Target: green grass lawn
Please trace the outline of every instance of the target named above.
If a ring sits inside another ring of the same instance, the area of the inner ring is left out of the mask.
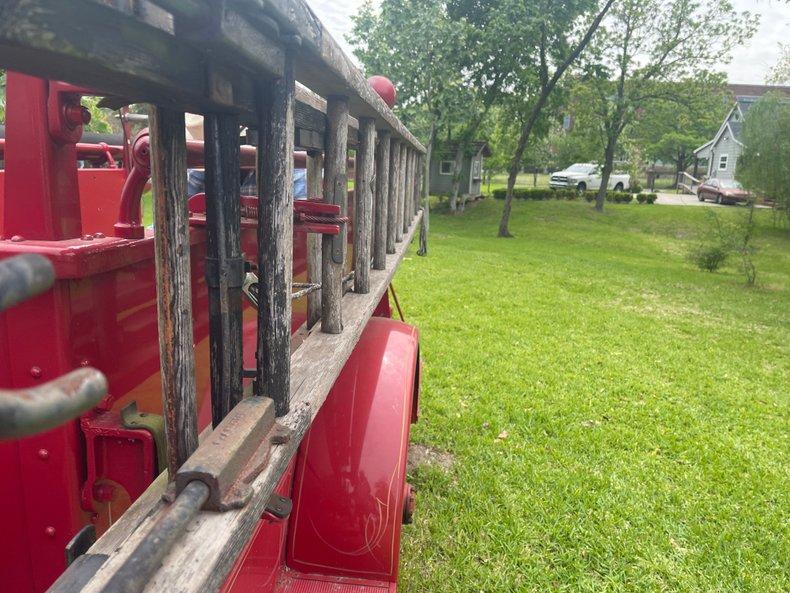
[[[697,271],[684,257],[705,222],[705,208],[608,204],[602,216],[582,202],[515,202],[510,240],[494,238],[502,203],[488,200],[472,207],[463,217],[432,214],[429,258],[410,254],[394,282],[408,320],[421,328],[424,369],[420,422],[414,428],[411,440],[455,456],[451,469],[421,465],[409,477],[419,491],[416,523],[404,529],[401,592],[790,591],[790,232],[771,228],[768,211],[759,212],[758,288],[748,289],[734,263],[716,274]]]

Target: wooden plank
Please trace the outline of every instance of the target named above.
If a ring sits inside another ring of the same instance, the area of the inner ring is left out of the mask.
[[[321,97],[303,85],[296,83],[296,116],[297,138],[304,138],[309,136],[316,140],[320,137],[320,141],[309,145],[296,143],[300,148],[319,150],[323,150],[325,145],[324,136],[326,129],[326,101]],[[358,136],[359,122],[355,117],[348,117],[348,146],[354,146],[358,145]]]
[[[419,152],[425,152],[425,148],[398,119],[392,111],[370,86],[362,73],[346,55],[304,0],[229,0],[229,4],[242,13],[248,15],[265,14],[277,20],[281,31],[298,35],[302,42],[296,73],[296,78],[317,93],[326,97],[338,93],[341,87],[348,96],[350,110],[359,117],[373,118],[378,128],[386,127],[398,138],[402,140]]]
[[[323,198],[323,176],[324,160],[323,153],[318,151],[309,151],[307,157],[306,181],[308,197]],[[321,258],[321,235],[312,233],[307,235],[307,282],[321,284],[322,269]],[[320,292],[314,291],[307,295],[308,306],[307,317],[307,326],[309,330],[321,319],[321,297]]]
[[[152,105],[149,115],[155,238],[155,261],[157,277],[157,299],[163,410],[168,447],[167,458],[171,478],[175,476],[175,472],[198,446],[197,425],[190,263],[189,217],[186,199],[186,149],[184,113]]]
[[[244,262],[241,250],[239,164],[239,122],[235,114],[219,115],[210,114],[204,118],[205,156],[206,234],[206,277],[209,301],[209,341],[212,413],[212,423],[215,427],[242,398],[243,355],[242,350],[242,286],[244,278]]]
[[[289,410],[289,393],[292,302],[291,295],[293,250],[293,149],[294,101],[295,85],[291,51],[286,54],[283,77],[261,91],[262,97],[259,126],[258,175],[260,214],[257,234],[258,246],[259,294],[257,348],[257,378],[258,394],[274,399],[276,416],[282,416]]]
[[[353,264],[354,274],[354,291],[363,294],[369,292],[369,277],[371,253],[373,194],[375,180],[374,157],[376,132],[374,119],[364,118],[360,122],[360,141],[356,156],[355,166],[356,170],[354,222],[353,226],[354,236]]]
[[[411,219],[413,215],[412,210],[412,203],[413,197],[412,193],[413,189],[414,169],[413,150],[407,147],[406,152],[406,160],[407,164],[406,169],[406,173],[404,197],[404,202],[403,207],[404,211],[403,220],[403,232],[405,233],[408,228]]]
[[[405,221],[404,212],[404,208],[406,188],[407,164],[406,151],[407,153],[407,144],[401,143],[399,149],[399,165],[397,191],[396,213],[395,236],[396,243],[403,241],[403,232]]]
[[[251,483],[253,493],[251,501],[244,508],[223,513],[201,512],[190,524],[183,539],[175,545],[144,591],[148,593],[175,591],[182,593],[210,593],[219,589],[252,534],[277,483],[296,452],[307,429],[321,407],[378,303],[385,293],[418,227],[420,220],[419,214],[395,253],[388,255],[385,270],[372,270],[370,276],[370,292],[366,294],[349,293],[343,300],[342,309],[347,325],[342,335],[322,332],[320,326],[315,328],[291,357],[291,411],[279,421],[294,432],[289,442],[273,447],[267,468]],[[160,499],[166,482],[160,477],[142,496],[91,549],[89,553],[103,553],[109,556],[83,590],[83,593],[98,593],[111,575],[146,534],[166,506]]]
[[[401,144],[399,140],[394,138],[391,140],[389,174],[387,231],[386,244],[386,252],[389,254],[394,253],[396,248],[396,229],[398,222],[397,211],[400,175],[400,148]]]
[[[378,130],[378,142],[376,150],[376,186],[374,216],[373,243],[373,269],[383,270],[386,262],[387,242],[387,227],[389,184],[389,177],[391,134],[386,130]]]
[[[327,127],[326,140],[324,189],[326,201],[341,206],[341,215],[346,216],[348,211],[347,206],[348,195],[347,182],[347,137],[348,103],[345,97],[334,96],[327,100]],[[346,255],[347,225],[343,225],[341,233],[335,236],[324,235],[322,239],[322,330],[331,333],[340,333],[343,329],[341,302],[343,294],[342,280]]]
[[[254,112],[254,98],[248,76],[241,76],[238,67],[239,57],[230,65],[225,55],[209,57],[188,40],[171,34],[145,21],[94,0],[5,0],[0,21],[0,67],[11,69],[46,78],[62,80],[96,89],[99,93],[125,97],[136,102],[149,102],[195,112],[220,109]],[[269,64],[265,55],[259,56],[254,72],[257,77],[267,79],[281,74],[282,65],[275,56]],[[229,87],[219,93],[211,80],[220,72]]]

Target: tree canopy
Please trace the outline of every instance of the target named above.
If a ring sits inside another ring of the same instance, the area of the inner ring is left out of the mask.
[[[741,137],[744,147],[743,152],[737,162],[736,178],[748,189],[776,200],[786,220],[790,215],[790,142],[790,104],[785,97],[777,93],[768,93],[751,106],[744,121]]]

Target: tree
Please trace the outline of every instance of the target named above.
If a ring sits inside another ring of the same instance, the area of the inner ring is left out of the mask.
[[[509,23],[514,23],[520,43],[513,43],[511,36],[503,35],[500,50],[515,52],[509,61],[517,67],[512,96],[520,99],[519,111],[526,115],[520,129],[518,142],[510,162],[506,197],[498,233],[499,237],[510,237],[509,222],[516,180],[528,142],[556,86],[566,72],[588,45],[614,0],[604,0],[600,3],[594,0],[571,0],[564,2],[545,0],[530,2],[507,0],[493,3],[507,5]],[[485,10],[479,4],[489,4],[484,0],[472,2],[481,13]]]
[[[790,84],[790,44],[780,44],[780,55],[779,59],[770,72],[768,82],[779,85],[783,85]]]
[[[728,59],[731,49],[753,34],[757,20],[747,12],[740,13],[734,10],[730,0],[620,0],[607,19],[591,54],[594,58],[585,66],[585,77],[592,92],[589,98],[600,116],[605,140],[601,186],[596,201],[596,210],[602,211],[607,187],[621,135],[639,113],[655,101],[679,102],[677,94],[666,82],[695,79]]]
[[[457,148],[454,171],[454,191],[451,197],[451,210],[455,211],[458,192],[463,154],[497,96],[500,83],[504,75],[488,46],[488,40],[469,35],[470,29],[465,23],[454,21],[448,16],[445,2],[441,0],[384,0],[377,12],[368,1],[354,20],[354,26],[349,38],[355,54],[369,73],[382,73],[393,79],[397,84],[399,100],[396,110],[403,120],[426,140],[427,155],[426,167],[430,166],[431,155],[440,134],[452,138]],[[427,195],[428,169],[426,171],[424,191]]]
[[[744,121],[741,137],[745,148],[737,162],[736,177],[747,189],[774,199],[777,204],[777,211],[782,213],[785,223],[790,217],[790,142],[790,104],[785,97],[777,93],[768,93],[751,106]]]
[[[693,150],[706,142],[715,134],[732,103],[721,75],[700,76],[694,80],[684,80],[666,83],[666,94],[672,96],[672,100],[656,99],[636,114],[630,128],[626,133],[629,144],[641,147],[645,158],[653,161],[674,162],[677,174],[686,170],[693,161]]]

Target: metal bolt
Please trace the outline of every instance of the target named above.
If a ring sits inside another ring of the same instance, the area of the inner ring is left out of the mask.
[[[94,237],[98,239],[102,239],[106,237],[106,235],[105,234],[101,232],[98,232],[94,234]]]
[[[41,448],[43,449],[39,449],[37,453],[38,457],[42,460],[47,460],[49,457],[49,453],[47,449]]]
[[[88,234],[84,235],[83,234],[82,240],[87,241],[91,241],[94,239],[94,235]]]
[[[91,115],[89,110],[85,107],[79,104],[70,103],[64,106],[64,118],[69,126],[73,128],[80,125],[87,125],[91,120]]]
[[[45,528],[45,534],[50,537],[54,537],[56,533],[55,527],[49,526]]]
[[[24,237],[23,237],[20,235],[15,235],[11,237],[11,241],[14,242],[20,242],[24,241]]]
[[[43,372],[41,368],[37,366],[33,366],[30,370],[30,375],[34,378],[39,378],[42,376]]]
[[[112,500],[114,493],[115,488],[109,484],[98,484],[94,485],[93,492],[93,496],[97,501],[102,502],[108,502]]]
[[[80,362],[80,366],[84,367],[88,367],[89,365],[90,364],[88,359],[84,359]]]

